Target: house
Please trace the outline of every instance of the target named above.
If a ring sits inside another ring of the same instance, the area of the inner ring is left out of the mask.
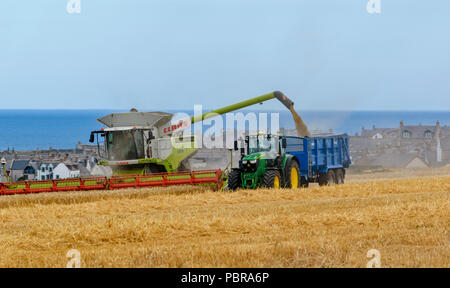
[[[54,169],[55,165],[54,163],[41,163],[37,172],[36,176],[36,180],[49,180],[54,179],[53,174]]]
[[[76,178],[81,177],[80,169],[79,169],[78,165],[71,165],[63,163],[59,163],[54,169],[54,179],[59,179]]]
[[[17,181],[34,180],[39,166],[37,162],[28,160],[13,160],[10,170],[10,179],[13,181]]]

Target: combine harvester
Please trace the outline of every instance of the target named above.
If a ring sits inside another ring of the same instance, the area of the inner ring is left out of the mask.
[[[107,128],[91,132],[90,143],[94,142],[97,135],[97,145],[99,145],[98,136],[105,137],[104,146],[107,159],[102,163],[112,168],[114,176],[110,177],[96,177],[69,179],[28,181],[9,183],[0,183],[0,195],[66,191],[107,190],[156,186],[184,185],[188,184],[195,185],[214,185],[220,189],[223,185],[223,175],[220,169],[211,170],[183,171],[183,167],[189,166],[187,162],[191,156],[197,152],[195,136],[189,137],[188,148],[177,148],[172,146],[172,136],[176,136],[192,124],[210,118],[276,98],[292,112],[298,136],[310,136],[309,132],[299,115],[295,111],[293,107],[294,103],[281,92],[276,91],[212,111],[174,124],[173,114],[162,112],[143,112],[131,111],[127,113],[114,113],[99,119]]]

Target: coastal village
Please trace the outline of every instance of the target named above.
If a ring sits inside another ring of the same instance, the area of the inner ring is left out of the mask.
[[[435,125],[406,125],[400,120],[398,128],[378,128],[374,126],[370,129],[362,128],[361,132],[350,136],[350,153],[352,161],[352,166],[367,168],[420,168],[445,166],[450,164],[450,126],[441,126],[438,120]],[[42,180],[62,179],[95,176],[112,176],[111,168],[99,164],[101,160],[96,145],[84,145],[79,142],[74,149],[55,149],[51,147],[47,150],[17,151],[10,149],[0,152],[2,163],[0,174],[0,182],[13,181]],[[214,154],[222,159],[229,157],[228,149],[214,149]],[[295,130],[285,130],[286,135],[295,135]]]
[[[407,125],[401,120],[397,128],[378,128],[374,126],[370,129],[362,129],[361,134],[350,137],[350,151],[354,165],[365,166],[374,166],[390,168],[415,168],[438,167],[445,166],[450,164],[450,126],[441,126],[438,120],[435,125],[430,126],[422,125]]]
[[[16,151],[13,149],[0,152],[0,157],[3,161],[0,174],[0,182],[13,181],[44,180],[63,179],[94,176],[109,176],[113,174],[110,168],[98,164],[100,160],[97,147],[93,145],[85,145],[78,143],[74,149],[53,149],[51,146],[48,150],[20,151]]]

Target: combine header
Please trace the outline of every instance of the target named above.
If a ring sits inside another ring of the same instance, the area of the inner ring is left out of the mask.
[[[219,189],[223,186],[223,181],[222,172],[219,168],[218,170],[206,170],[166,173],[159,173],[143,175],[133,175],[105,177],[93,177],[50,180],[25,181],[9,183],[0,183],[0,195],[27,194],[32,193],[53,192],[76,191],[101,190],[112,190],[128,188],[139,188],[159,186],[190,185],[206,185],[213,186]]]

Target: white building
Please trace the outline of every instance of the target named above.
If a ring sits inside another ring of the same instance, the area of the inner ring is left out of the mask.
[[[62,179],[73,178],[77,178],[81,176],[80,171],[78,165],[67,165],[63,163],[59,163],[54,169],[54,179]]]
[[[36,172],[36,180],[46,180],[55,179],[53,178],[54,172],[54,164],[52,163],[41,163],[38,170]]]

